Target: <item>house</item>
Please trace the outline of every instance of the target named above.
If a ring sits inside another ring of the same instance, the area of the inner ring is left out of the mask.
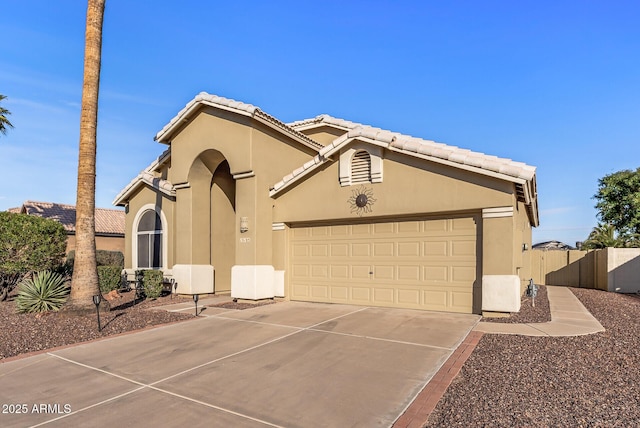
[[[124,253],[124,249],[125,233],[124,229],[125,223],[125,214],[123,210],[119,209],[113,209],[95,208],[95,224],[96,248],[99,250],[119,251]],[[75,229],[76,213],[74,205],[61,204],[48,202],[25,201],[21,207],[9,209],[10,212],[33,215],[54,220],[59,222],[63,225],[67,235],[67,243],[66,254],[75,249]]]
[[[575,250],[576,248],[557,240],[551,240],[553,241],[548,241],[537,243],[532,246],[532,249],[537,250],[564,250],[562,251],[571,250]]]
[[[422,309],[469,313],[519,310],[521,292],[530,276],[531,227],[539,226],[535,168],[521,163],[323,115],[287,124],[251,105],[202,92],[187,104],[154,138],[168,148],[117,195],[113,205],[126,207],[125,267],[162,269],[177,282],[177,293],[231,293],[232,297],[254,299],[281,296],[293,300]]]

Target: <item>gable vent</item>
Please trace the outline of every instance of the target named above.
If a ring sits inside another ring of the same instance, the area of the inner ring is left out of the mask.
[[[353,156],[351,164],[351,184],[366,183],[371,183],[371,158],[368,152],[362,150],[357,152]]]

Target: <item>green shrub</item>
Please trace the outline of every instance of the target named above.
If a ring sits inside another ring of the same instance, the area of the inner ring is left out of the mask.
[[[155,299],[159,297],[163,290],[163,272],[159,270],[137,270],[136,273],[136,278],[142,278],[144,293],[147,298]]]
[[[96,253],[97,266],[117,266],[124,269],[124,257],[123,253],[119,251],[97,250]]]
[[[97,266],[99,282],[100,291],[103,293],[107,293],[113,290],[118,290],[121,286],[122,279],[121,275],[122,269],[120,266]]]
[[[25,313],[41,312],[52,310],[57,311],[65,302],[69,293],[69,287],[63,276],[48,270],[35,273],[32,278],[28,278],[22,281],[18,286],[18,293],[16,301],[18,312]]]
[[[118,251],[100,250],[96,250],[96,258],[97,266],[119,266],[121,269],[124,268],[124,256],[122,252]],[[72,271],[73,267],[75,256],[75,250],[72,250],[67,254],[66,259],[66,264],[71,266]]]
[[[58,268],[62,263],[65,253],[67,238],[63,225],[56,221],[35,216],[5,212],[0,212],[0,275],[23,275],[29,272],[44,270],[52,270]]]

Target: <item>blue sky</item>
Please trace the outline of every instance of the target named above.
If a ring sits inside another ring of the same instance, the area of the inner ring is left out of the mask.
[[[109,208],[115,195],[166,148],[152,138],[194,95],[203,91],[250,103],[285,122],[326,114],[523,162],[537,167],[541,227],[534,229],[534,242],[556,239],[572,244],[585,238],[597,222],[593,198],[599,178],[615,171],[640,167],[640,3],[636,1],[322,1],[219,1],[107,0],[103,33],[102,76],[99,109],[96,205]],[[75,204],[86,1],[76,0],[25,0],[3,2],[0,18],[0,93],[9,97],[3,103],[15,128],[0,138],[0,210],[18,206],[27,199]]]

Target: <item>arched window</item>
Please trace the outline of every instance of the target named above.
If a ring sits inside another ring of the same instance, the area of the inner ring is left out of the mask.
[[[353,156],[351,163],[351,184],[366,183],[371,183],[371,158],[368,152],[364,150],[358,150]]]
[[[162,251],[163,245],[163,235],[162,224],[160,216],[155,210],[146,210],[140,218],[137,228],[137,268],[162,268],[163,260],[163,255]]]

